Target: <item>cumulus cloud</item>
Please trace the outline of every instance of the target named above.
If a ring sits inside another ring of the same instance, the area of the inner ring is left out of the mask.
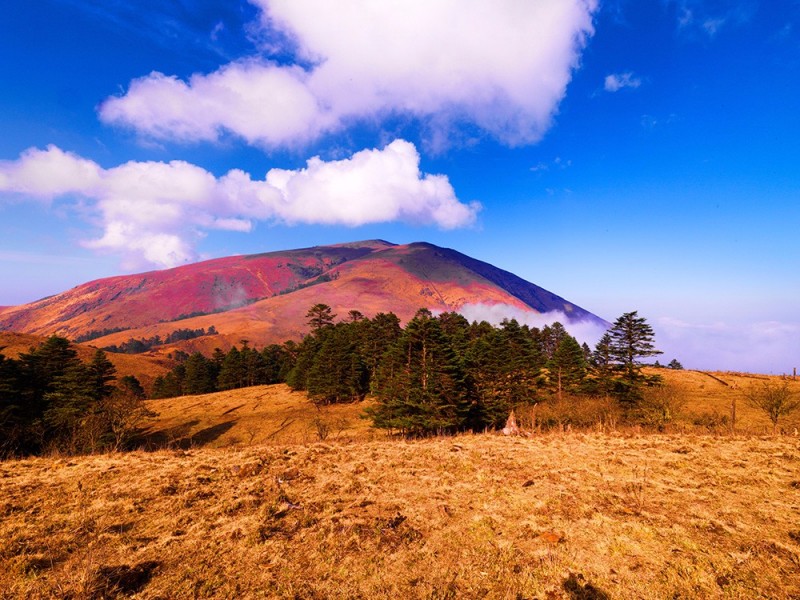
[[[364,3],[359,0],[250,0],[262,9],[262,29],[274,40],[284,40],[281,53],[291,52],[294,60],[289,64],[256,58],[235,61],[210,74],[195,74],[186,81],[156,72],[132,82],[126,94],[108,99],[99,109],[103,121],[128,126],[150,137],[186,140],[213,140],[228,131],[254,144],[267,148],[305,143],[357,121],[372,120],[397,113],[417,118],[435,135],[460,124],[472,124],[509,145],[536,142],[548,128],[588,37],[594,33],[592,20],[598,0],[540,0],[536,2],[468,0],[417,0]]]
[[[665,317],[657,320],[654,326],[658,347],[665,352],[665,358],[676,358],[687,368],[706,370],[730,370],[780,374],[791,372],[794,367],[800,367],[800,323],[771,321],[736,323],[724,322],[702,323],[691,323],[677,319]]]
[[[613,93],[625,88],[637,89],[642,83],[640,78],[634,76],[633,72],[624,72],[626,73],[611,74],[605,77],[604,84],[604,90]]]
[[[419,170],[419,155],[413,143],[397,139],[382,149],[363,150],[344,160],[325,162],[316,157],[309,160],[305,168],[295,170],[271,169],[261,181],[238,169],[217,178],[203,168],[182,161],[160,162],[130,162],[106,170],[93,162],[50,145],[46,150],[30,149],[17,160],[0,162],[0,190],[47,201],[68,194],[86,199],[103,235],[84,243],[90,248],[122,254],[129,269],[148,264],[168,268],[197,258],[195,246],[209,230],[250,231],[255,221],[275,221],[290,224],[334,224],[352,226],[396,220],[452,228],[473,224],[481,205],[460,203],[446,176],[425,174]]]
[[[581,342],[593,347],[608,328],[604,325],[595,321],[572,321],[565,313],[558,311],[542,313],[505,304],[493,304],[476,303],[464,305],[457,311],[470,321],[486,321],[494,325],[498,325],[505,319],[515,319],[521,324],[525,324],[531,327],[542,328],[546,325],[551,325],[556,322],[560,322],[571,335]]]

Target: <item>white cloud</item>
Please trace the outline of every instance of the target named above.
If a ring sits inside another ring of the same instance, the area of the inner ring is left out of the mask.
[[[250,0],[263,9],[263,29],[291,42],[297,64],[285,65],[261,59],[239,60],[207,75],[195,74],[186,82],[156,72],[132,82],[125,96],[107,99],[99,113],[105,122],[129,126],[150,137],[186,140],[213,140],[226,131],[265,148],[306,142],[360,120],[374,120],[394,113],[419,118],[435,138],[460,123],[473,124],[509,145],[536,142],[548,128],[588,37],[594,33],[592,19],[598,0],[539,0],[531,3],[514,0],[414,0],[365,3],[359,0]]]
[[[123,254],[127,268],[137,268],[145,264],[167,267],[196,259],[195,246],[208,230],[250,231],[254,221],[264,220],[298,224],[334,224],[351,226],[399,220],[451,228],[472,225],[480,208],[479,203],[463,204],[458,200],[446,176],[423,174],[419,168],[419,155],[413,144],[399,139],[383,148],[358,152],[348,159],[325,162],[316,157],[309,160],[305,168],[296,170],[272,169],[262,181],[236,169],[219,178],[199,167],[182,161],[162,162],[131,162],[105,170],[95,163],[50,145],[46,150],[28,149],[18,160],[0,162],[0,190],[35,198],[48,199],[75,194],[90,201],[90,209],[104,233],[98,238],[85,242],[86,247]]]
[[[604,90],[613,93],[625,88],[635,89],[641,86],[642,81],[631,72],[624,72],[626,73],[611,74],[607,76],[604,81]]]
[[[657,320],[655,327],[657,338],[657,346],[664,351],[666,359],[676,358],[687,368],[706,370],[728,370],[778,374],[791,372],[794,367],[800,368],[800,323],[771,321],[735,323],[724,322],[702,323],[691,323],[666,317]]]
[[[457,311],[470,321],[486,321],[494,325],[498,325],[505,319],[515,319],[521,324],[525,324],[531,327],[542,328],[546,325],[551,325],[556,322],[560,322],[570,334],[582,343],[586,343],[593,348],[607,328],[598,322],[586,320],[580,321],[572,321],[565,313],[558,311],[542,313],[531,310],[525,310],[515,306],[504,304],[492,304],[476,303],[464,305]]]

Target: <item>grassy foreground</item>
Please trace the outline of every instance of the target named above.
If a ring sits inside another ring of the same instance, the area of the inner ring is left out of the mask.
[[[523,439],[484,434],[410,442],[385,440],[219,449],[164,450],[60,459],[40,458],[0,462],[0,598],[96,598],[134,595],[140,598],[585,598],[797,598],[800,594],[800,442],[794,437],[734,437],[553,433]]]

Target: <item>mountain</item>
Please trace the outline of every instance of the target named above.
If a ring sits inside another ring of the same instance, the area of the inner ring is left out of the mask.
[[[120,344],[130,338],[164,337],[179,329],[208,329],[213,326],[218,333],[178,342],[183,349],[208,351],[217,346],[224,348],[246,339],[257,345],[299,338],[306,332],[305,313],[314,303],[326,303],[343,319],[352,308],[370,316],[380,312],[394,312],[405,322],[422,306],[435,311],[459,310],[468,305],[506,305],[520,311],[562,312],[570,322],[592,321],[605,326],[606,322],[576,305],[513,274],[450,249],[422,242],[398,246],[382,240],[368,241],[216,259],[164,270],[107,278],[85,283],[65,292],[24,305],[0,308],[0,329],[47,336],[54,333],[74,339],[90,339],[94,346]]]

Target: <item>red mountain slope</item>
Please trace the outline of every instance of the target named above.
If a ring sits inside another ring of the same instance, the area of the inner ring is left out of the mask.
[[[520,309],[540,312],[561,311],[572,320],[604,321],[579,307],[512,274],[452,250],[423,243],[396,245],[377,240],[363,242],[217,259],[161,271],[102,279],[84,284],[63,293],[25,305],[7,308],[0,313],[0,329],[39,334],[57,333],[72,338],[92,332],[109,331],[91,342],[95,346],[121,343],[131,337],[165,336],[178,328],[216,327],[220,334],[179,343],[187,349],[226,346],[245,338],[258,345],[299,337],[306,331],[304,314],[316,302],[328,303],[342,318],[353,308],[369,316],[390,310],[406,321],[422,306],[437,310],[457,310],[466,304],[505,304]]]

